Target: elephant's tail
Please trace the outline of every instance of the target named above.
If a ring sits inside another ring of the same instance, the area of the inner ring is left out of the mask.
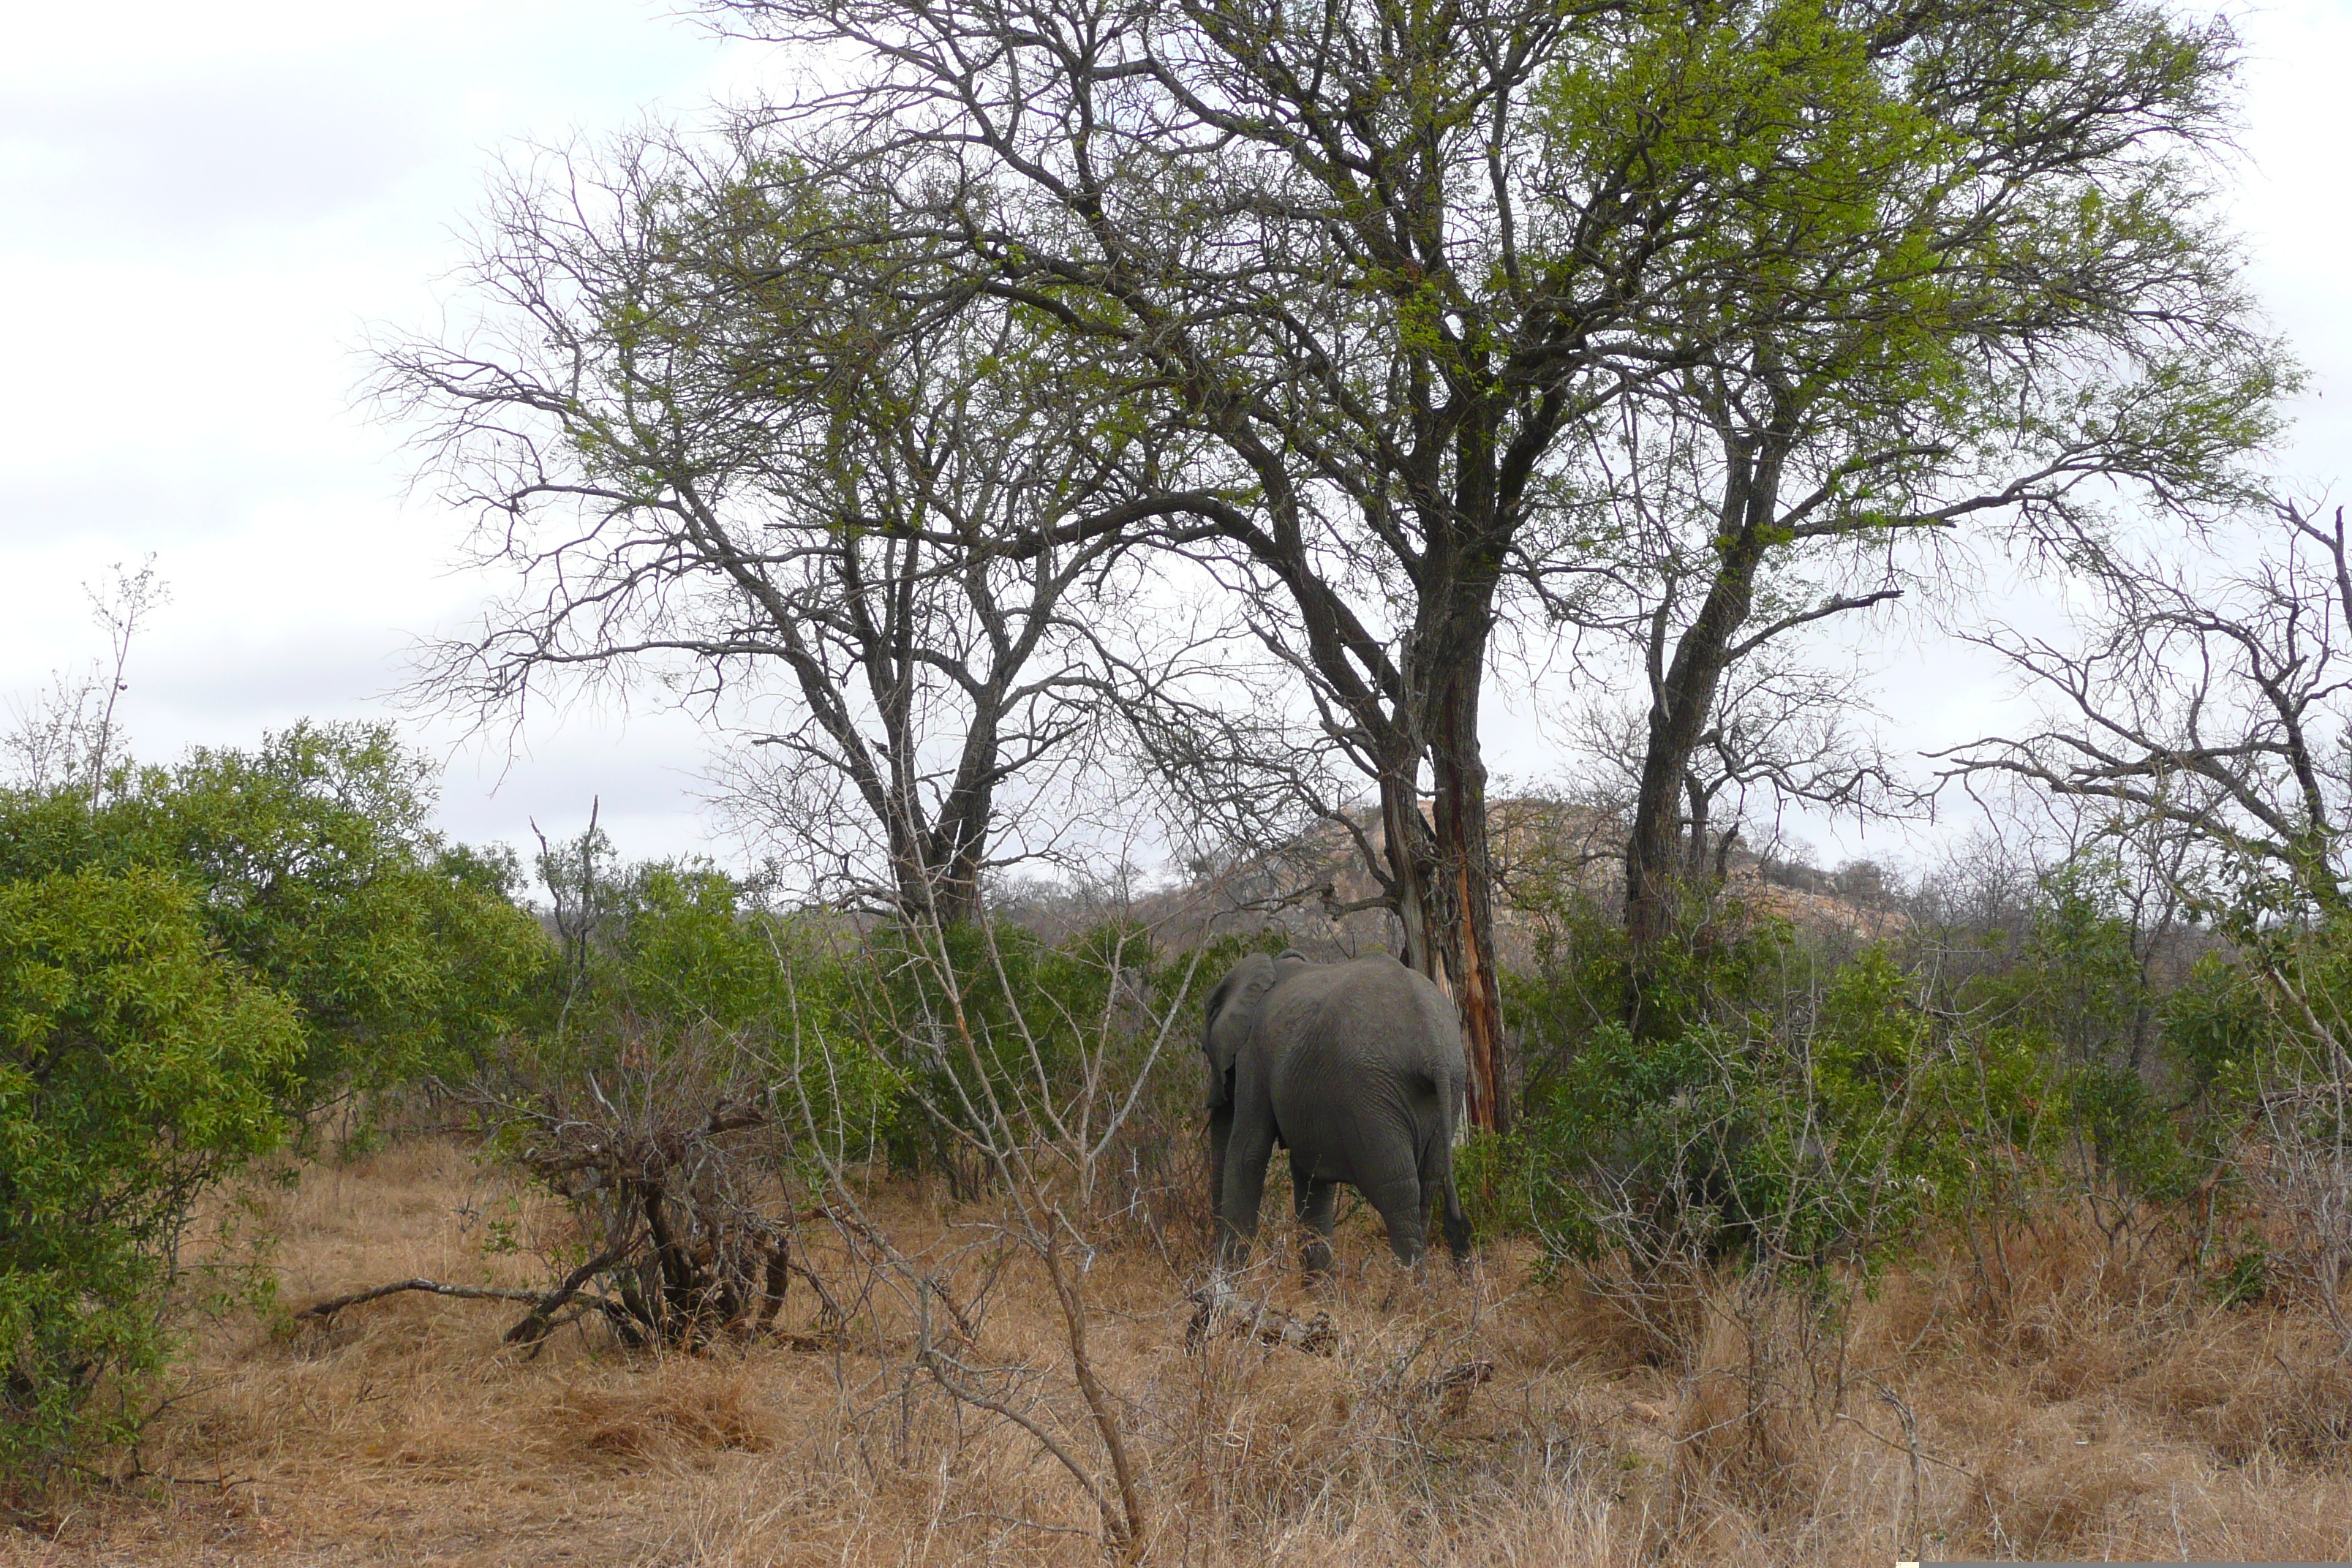
[[[1424,1167],[1423,1190],[1425,1197],[1433,1196],[1438,1200],[1442,1226],[1451,1254],[1457,1264],[1467,1264],[1471,1249],[1471,1229],[1460,1198],[1454,1169],[1453,1130],[1450,1126],[1433,1142]]]

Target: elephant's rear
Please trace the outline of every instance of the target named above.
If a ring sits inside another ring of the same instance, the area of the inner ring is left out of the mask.
[[[1275,1077],[1275,1110],[1286,1141],[1315,1177],[1350,1183],[1391,1221],[1391,1239],[1412,1232],[1408,1251],[1418,1254],[1420,1230],[1433,1199],[1445,1203],[1449,1240],[1456,1238],[1459,1206],[1452,1190],[1452,1142],[1461,1115],[1467,1071],[1455,1010],[1441,990],[1426,977],[1384,956],[1311,969],[1284,985],[1270,1000],[1269,1024],[1286,1043]]]
[[[1270,1028],[1282,1044],[1276,1077],[1277,1100],[1292,1099],[1292,1121],[1308,1112],[1309,1102],[1337,1094],[1351,1115],[1362,1113],[1366,1097],[1383,1099],[1400,1091],[1417,1100],[1416,1132],[1427,1131],[1427,1110],[1433,1105],[1450,1139],[1466,1080],[1466,1061],[1454,1006],[1432,981],[1385,955],[1311,969],[1285,984],[1271,1002]]]
[[[1425,975],[1396,966],[1403,973],[1428,1052],[1423,1067],[1423,1080],[1434,1104],[1419,1151],[1419,1173],[1424,1216],[1431,1201],[1439,1205],[1449,1249],[1458,1262],[1467,1260],[1470,1231],[1459,1200],[1453,1170],[1453,1152],[1465,1108],[1468,1068],[1456,1009],[1440,988]]]

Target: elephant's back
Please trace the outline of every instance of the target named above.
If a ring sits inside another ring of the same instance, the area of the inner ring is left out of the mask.
[[[1436,984],[1424,975],[1384,954],[1342,963],[1310,966],[1283,983],[1269,999],[1269,1016],[1280,1014],[1294,1021],[1289,1026],[1351,1033],[1407,1029],[1428,1039],[1434,1048],[1460,1053],[1461,1042],[1454,1007]]]
[[[1384,955],[1307,969],[1279,984],[1266,1001],[1265,1036],[1279,1044],[1273,1077],[1277,1102],[1301,1086],[1352,1085],[1366,1094],[1385,1084],[1402,1093],[1416,1089],[1444,1098],[1458,1089],[1467,1074],[1455,1009],[1428,978]]]

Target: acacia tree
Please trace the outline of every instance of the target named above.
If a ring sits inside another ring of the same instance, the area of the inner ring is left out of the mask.
[[[1724,743],[1726,689],[1756,686],[1741,668],[1778,658],[1801,629],[1885,602],[1954,557],[1940,542],[1964,522],[1992,525],[2067,562],[2095,554],[2101,498],[2123,481],[2177,514],[2210,515],[2253,491],[2237,461],[2269,433],[2281,356],[2251,325],[2232,249],[2217,233],[2188,159],[2218,127],[2231,61],[2225,26],[2179,24],[2152,6],[2095,4],[1895,10],[1769,5],[1698,9],[1686,28],[1654,30],[1615,65],[1623,83],[1704,83],[1720,103],[1668,132],[1667,160],[1721,161],[1759,172],[1718,209],[1724,266],[1675,274],[1652,320],[1670,327],[1677,369],[1633,389],[1599,438],[1616,549],[1603,569],[1556,556],[1540,563],[1545,591],[1566,617],[1625,632],[1634,646],[1648,712],[1625,858],[1628,932],[1638,958],[1671,932],[1675,894],[1706,821],[1704,754]],[[1656,139],[1641,98],[1577,93],[1560,110],[1575,135],[1606,148]],[[1825,803],[1851,805],[1869,772],[1830,768]]]
[[[1049,374],[1013,312],[982,300],[936,309],[937,273],[917,243],[888,251],[840,240],[857,222],[807,183],[727,146],[693,149],[646,141],[604,160],[567,158],[552,180],[516,179],[499,196],[477,245],[470,283],[486,320],[470,342],[400,342],[381,355],[383,389],[403,415],[424,417],[457,499],[480,510],[474,563],[517,574],[478,636],[436,647],[423,691],[480,714],[520,714],[551,678],[621,680],[652,668],[684,702],[740,720],[782,762],[756,769],[761,814],[790,825],[821,888],[949,925],[976,913],[983,872],[999,859],[1008,782],[1072,766],[1135,658],[1112,656],[1127,542],[1118,524],[1166,501],[1130,506],[1130,476],[1153,471],[1156,436],[1081,379]],[[1014,555],[992,548],[1003,538],[1049,541]]]

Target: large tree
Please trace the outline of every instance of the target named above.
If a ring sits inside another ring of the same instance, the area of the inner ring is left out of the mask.
[[[1213,495],[1171,539],[1216,548],[1245,574],[1264,637],[1307,679],[1328,737],[1379,789],[1380,826],[1362,844],[1412,963],[1449,985],[1462,1009],[1472,1060],[1471,1116],[1486,1127],[1504,1120],[1479,700],[1502,587],[1522,530],[1557,488],[1559,438],[1642,363],[1625,337],[1655,264],[1686,233],[1706,170],[1658,168],[1634,147],[1607,164],[1563,161],[1539,89],[1607,39],[1607,12],[1549,0],[1447,6],[1161,5],[1131,0],[988,0],[971,5],[754,0],[713,7],[731,26],[858,55],[854,85],[772,117],[823,119],[850,142],[835,171],[896,203],[899,229],[958,246],[966,287],[1025,307],[1059,331],[1062,353],[1100,366],[1206,440],[1180,485]]]
[[[983,874],[1005,858],[1007,794],[1063,784],[1132,679],[1148,679],[1122,616],[1124,525],[1182,500],[1132,495],[1160,461],[1161,438],[1098,385],[1049,365],[1013,311],[959,289],[918,237],[868,245],[872,224],[809,178],[737,145],[646,141],[562,160],[560,178],[520,177],[502,191],[479,235],[471,285],[483,329],[462,342],[404,342],[383,354],[383,387],[406,413],[425,419],[457,497],[481,511],[476,559],[515,577],[478,633],[437,648],[425,689],[474,712],[518,714],[551,681],[660,675],[680,700],[721,716],[771,760],[739,772],[737,804],[779,827],[820,890],[908,918],[955,925],[978,912]]]

